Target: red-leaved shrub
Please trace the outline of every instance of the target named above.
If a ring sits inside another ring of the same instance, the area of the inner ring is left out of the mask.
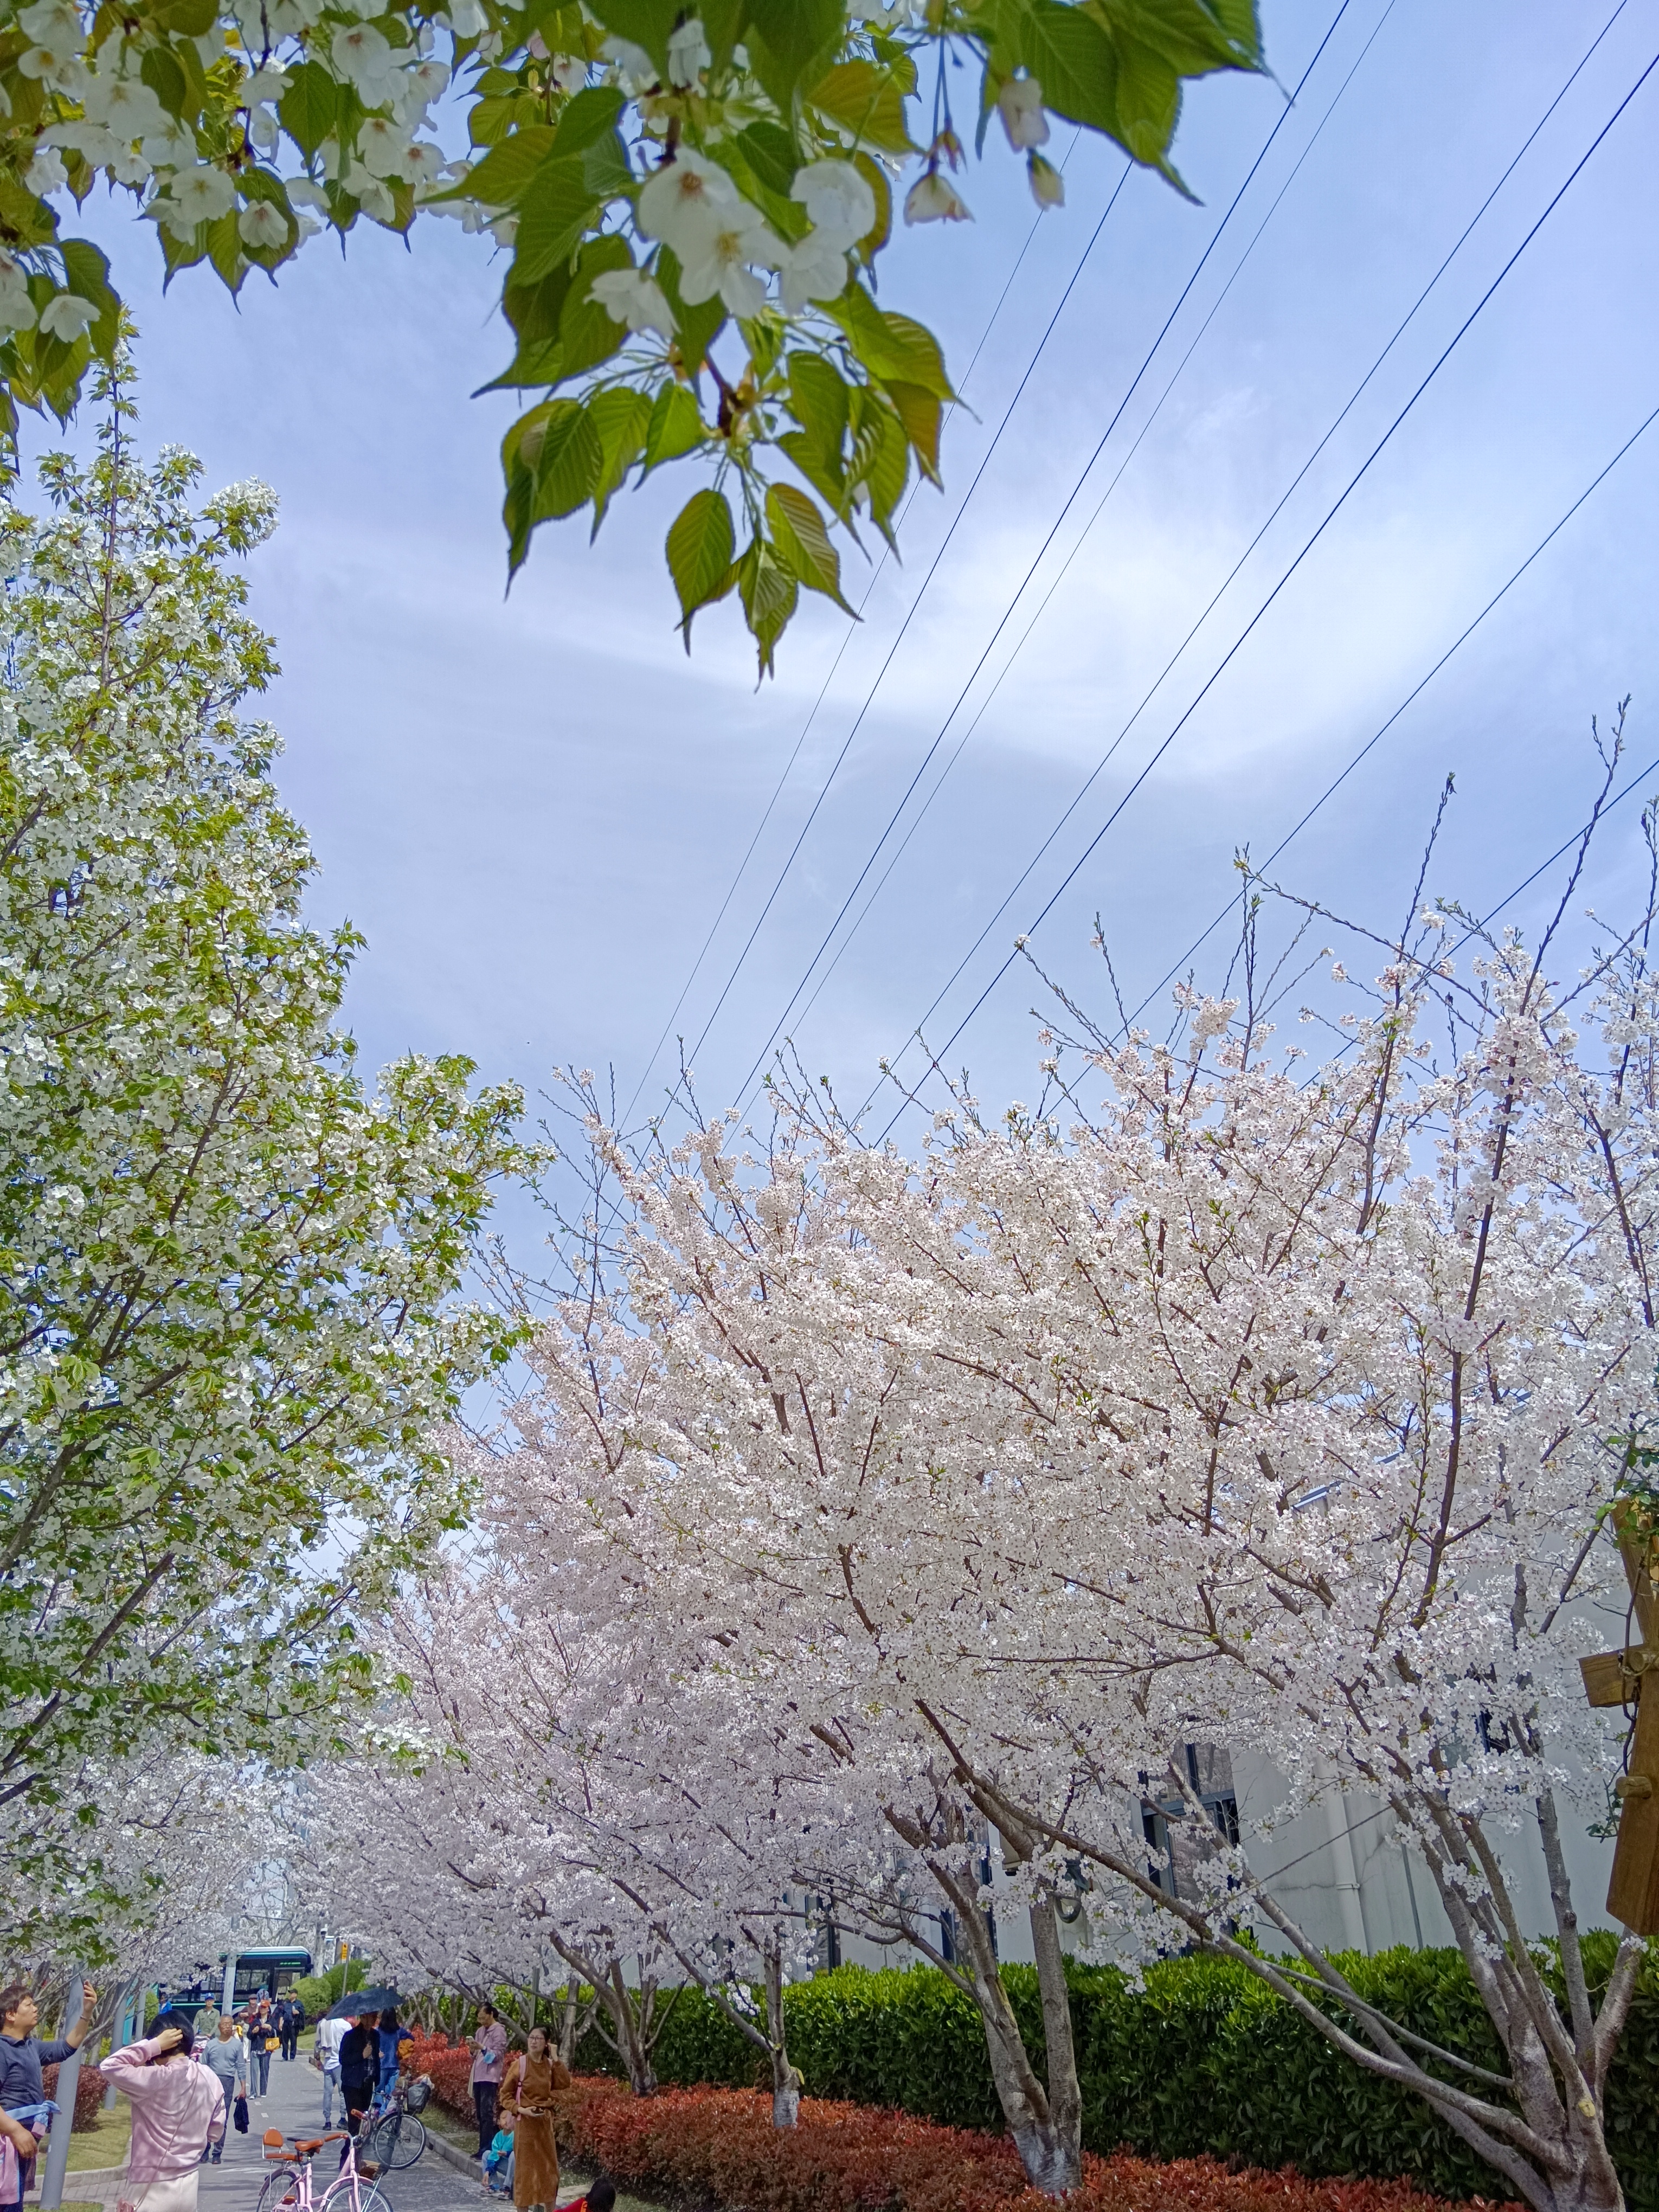
[[[465,2046],[451,2047],[447,2034],[416,2032],[405,2063],[408,2071],[416,2075],[428,2075],[433,2081],[434,2101],[470,2122],[474,2118],[474,2107],[470,2083],[471,2054]]]
[[[1028,2188],[1015,2150],[1008,2140],[921,2121],[898,2111],[805,2098],[794,2131],[772,2128],[769,2095],[719,2089],[665,2090],[644,2100],[610,2077],[579,2076],[559,2100],[558,2137],[562,2150],[578,2165],[601,2169],[627,2189],[690,2203],[740,2209],[740,2212],[1053,2212],[1052,2201]],[[1292,2170],[1233,2172],[1218,2160],[1201,2158],[1158,2163],[1123,2154],[1085,2157],[1083,2186],[1066,2201],[1073,2212],[1454,2212],[1453,2208],[1402,2181],[1308,2179]],[[440,2036],[416,2040],[416,2069],[431,2075],[437,2100],[471,2118],[470,2056]],[[1491,2212],[1480,2197],[1455,2212]]]
[[[90,2058],[83,2060],[76,2084],[71,2132],[89,2132],[95,2127],[107,2084]],[[55,2063],[42,2069],[43,2095],[49,2100],[55,2097],[59,2069]]]

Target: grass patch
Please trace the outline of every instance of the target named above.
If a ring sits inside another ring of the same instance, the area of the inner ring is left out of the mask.
[[[118,2097],[113,2111],[100,2112],[96,2127],[88,2132],[71,2134],[67,2171],[71,2173],[120,2166],[125,2160],[131,2136],[131,2108],[129,2099]]]

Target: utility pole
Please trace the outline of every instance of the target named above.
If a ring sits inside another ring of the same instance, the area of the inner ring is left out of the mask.
[[[55,2100],[58,2108],[52,2122],[40,2200],[40,2212],[53,2212],[61,2208],[82,2051],[79,2047],[59,2067]],[[77,1972],[72,1977],[70,1997],[64,2017],[63,2033],[66,2037],[80,2021],[83,2005],[82,1976]]]

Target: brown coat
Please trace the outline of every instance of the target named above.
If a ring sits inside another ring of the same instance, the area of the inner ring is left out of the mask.
[[[570,2073],[561,2061],[544,2055],[539,2061],[519,2052],[510,2060],[501,2087],[499,2107],[502,2118],[512,2123],[514,2142],[514,2203],[520,2212],[538,2205],[553,2208],[560,2183],[551,2105],[554,2092],[569,2087]]]

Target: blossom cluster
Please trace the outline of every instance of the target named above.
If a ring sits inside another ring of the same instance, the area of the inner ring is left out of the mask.
[[[1212,15],[1184,0],[1143,0],[1131,23],[1058,0],[932,0],[846,10],[838,0],[746,0],[716,20],[635,1],[404,0],[161,0],[117,16],[73,0],[30,0],[0,14],[0,434],[15,431],[15,405],[71,406],[90,360],[112,358],[120,317],[104,255],[88,241],[59,235],[60,215],[102,179],[153,224],[169,272],[205,263],[234,291],[254,269],[273,276],[310,237],[368,222],[405,233],[422,212],[453,218],[507,255],[501,307],[518,347],[501,384],[549,392],[507,438],[506,523],[515,569],[538,525],[591,504],[596,520],[630,473],[696,458],[713,480],[669,533],[668,559],[686,629],[697,608],[738,590],[764,668],[803,588],[841,599],[834,529],[863,514],[888,532],[912,465],[936,477],[940,408],[952,397],[937,347],[919,325],[876,307],[872,277],[906,160],[922,163],[902,202],[908,223],[962,220],[969,212],[949,173],[963,157],[949,103],[951,70],[970,58],[980,71],[981,123],[996,114],[1042,207],[1063,200],[1061,177],[1044,155],[1050,110],[1113,137],[1136,159],[1166,171],[1182,76],[1262,65],[1252,5]],[[923,59],[938,63],[927,143],[913,139],[908,113]],[[749,540],[739,553],[729,483]],[[782,459],[810,489],[775,476]]]

